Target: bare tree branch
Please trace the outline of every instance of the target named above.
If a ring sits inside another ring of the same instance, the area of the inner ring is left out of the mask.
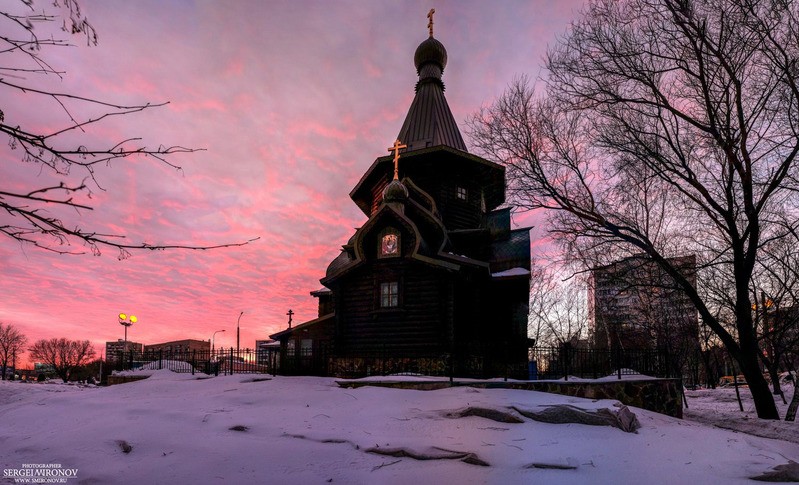
[[[0,233],[23,244],[62,254],[84,254],[88,252],[74,246],[85,246],[91,254],[99,255],[101,246],[119,249],[119,259],[130,257],[130,250],[194,249],[201,250],[241,246],[259,239],[253,238],[243,242],[209,245],[177,244],[152,244],[145,242],[125,242],[125,236],[83,228],[51,214],[48,209],[55,206],[74,208],[76,217],[93,208],[85,199],[91,197],[93,188],[104,191],[94,167],[118,160],[132,160],[138,157],[148,158],[177,171],[183,170],[174,160],[174,155],[192,153],[203,149],[189,148],[178,145],[147,147],[138,136],[115,141],[79,143],[76,138],[112,118],[129,116],[166,106],[169,102],[155,103],[123,104],[101,100],[83,95],[49,90],[31,82],[26,76],[61,78],[65,73],[49,63],[42,55],[51,49],[70,48],[69,36],[83,36],[89,46],[98,44],[97,31],[83,14],[77,0],[63,0],[50,6],[54,13],[36,9],[33,1],[21,0],[15,9],[11,4],[0,12],[0,92],[26,99],[50,101],[55,109],[64,112],[70,122],[43,133],[23,126],[9,114],[0,110],[0,134],[8,137],[9,160],[16,153],[20,161],[50,173],[57,183],[25,192],[0,186],[0,209],[11,218],[0,222]],[[66,38],[40,35],[37,26],[61,23],[61,30]],[[83,171],[85,178],[81,183],[70,182],[74,169]]]

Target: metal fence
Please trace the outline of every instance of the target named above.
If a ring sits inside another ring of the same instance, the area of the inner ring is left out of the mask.
[[[494,378],[508,378],[524,380],[544,380],[567,379],[574,377],[593,379],[611,377],[619,379],[626,375],[644,375],[654,377],[680,377],[681,371],[672,367],[669,355],[665,350],[598,349],[574,348],[569,343],[556,347],[535,347],[527,351],[518,348],[514,350],[505,345],[474,345],[452,348],[451,352],[405,353],[389,349],[379,349],[336,352],[333,348],[309,349],[298,349],[290,355],[285,355],[276,372],[291,375],[322,375],[349,378],[396,375],[419,375],[449,377],[463,377],[483,379]]]
[[[281,356],[278,373],[290,375],[317,375],[347,378],[394,375],[420,375],[446,377],[467,377],[480,378],[507,377],[525,379],[527,375],[527,351],[523,345],[513,347],[502,343],[496,344],[465,345],[442,349],[388,345],[365,348],[337,347],[329,345],[316,345],[312,348],[288,348]]]
[[[452,352],[408,353],[384,350],[335,352],[332,347],[318,347],[314,349],[297,349],[290,354],[275,348],[257,350],[245,349],[221,349],[213,351],[171,351],[121,352],[108,358],[111,367],[116,370],[147,370],[168,369],[175,372],[217,375],[221,374],[262,373],[292,375],[317,375],[347,378],[396,375],[420,375],[444,377],[497,378],[509,378],[527,380],[544,380],[569,379],[574,377],[590,379],[613,377],[620,379],[626,375],[644,375],[654,377],[681,377],[681,370],[673,368],[668,352],[662,350],[600,349],[577,348],[565,344],[558,347],[533,347],[525,354],[507,352],[505,347],[458,348]]]
[[[271,373],[276,369],[277,353],[263,350],[241,349],[231,349],[201,350],[182,350],[178,351],[162,350],[120,352],[115,355],[108,355],[108,363],[117,371],[136,370],[155,370],[166,369],[180,373],[202,373],[211,375],[253,373]]]
[[[577,348],[565,344],[558,347],[533,348],[530,352],[529,367],[529,380],[567,379],[571,377],[591,379],[614,377],[620,379],[626,375],[642,375],[654,377],[681,377],[681,371],[673,366],[668,352],[664,350],[650,349],[599,349]]]

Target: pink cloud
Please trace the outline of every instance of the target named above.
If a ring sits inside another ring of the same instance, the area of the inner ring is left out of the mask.
[[[184,169],[181,173],[152,159],[117,161],[96,171],[103,190],[93,189],[94,211],[62,214],[75,224],[152,243],[215,244],[261,238],[242,248],[205,252],[146,252],[118,262],[115,250],[105,249],[102,257],[64,257],[37,251],[8,240],[0,240],[0,291],[9,296],[0,303],[0,320],[18,325],[33,340],[52,336],[91,339],[99,351],[105,341],[123,337],[115,314],[124,310],[141,318],[130,330],[130,338],[148,343],[181,338],[209,338],[218,328],[217,345],[235,345],[235,319],[242,310],[242,343],[247,346],[285,327],[288,307],[296,311],[295,322],[316,317],[316,300],[307,293],[317,288],[328,263],[364,218],[347,194],[376,157],[383,156],[398,132],[415,92],[414,49],[426,36],[426,4],[415,0],[408,3],[372,2],[357,5],[324,2],[278,3],[91,2],[84,8],[102,35],[98,48],[77,47],[61,51],[52,59],[68,73],[63,81],[49,80],[56,89],[127,103],[172,101],[169,107],[109,121],[84,134],[92,143],[141,136],[148,147],[163,143],[208,149],[173,159]],[[580,1],[539,3],[518,0],[496,4],[474,1],[437,4],[436,35],[447,47],[451,59],[444,76],[447,98],[462,129],[464,117],[498,94],[515,73],[539,74],[543,51],[566,26]],[[62,125],[66,117],[47,102],[16,95],[4,102],[3,113],[28,126],[48,130]],[[3,142],[0,157],[5,166],[3,186],[17,190],[52,180],[20,160]],[[549,246],[540,216],[521,215],[516,223],[536,222],[534,252]]]

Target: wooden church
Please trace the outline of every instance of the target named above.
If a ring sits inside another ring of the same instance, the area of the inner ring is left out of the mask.
[[[310,293],[318,299],[319,317],[270,336],[280,342],[279,369],[280,373],[332,375],[346,377],[404,372],[481,377],[506,376],[525,377],[528,345],[527,328],[530,269],[529,228],[511,229],[510,207],[499,208],[505,201],[505,167],[469,153],[445,98],[442,75],[447,64],[447,50],[433,36],[431,16],[429,37],[417,47],[413,60],[419,77],[415,96],[389,156],[377,157],[349,195],[368,218],[343,247],[320,281],[325,288]]]

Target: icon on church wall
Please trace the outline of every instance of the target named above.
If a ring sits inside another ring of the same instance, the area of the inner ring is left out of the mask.
[[[381,255],[385,256],[390,255],[398,255],[399,251],[399,239],[398,235],[393,233],[389,233],[384,235],[382,239],[381,248]]]

